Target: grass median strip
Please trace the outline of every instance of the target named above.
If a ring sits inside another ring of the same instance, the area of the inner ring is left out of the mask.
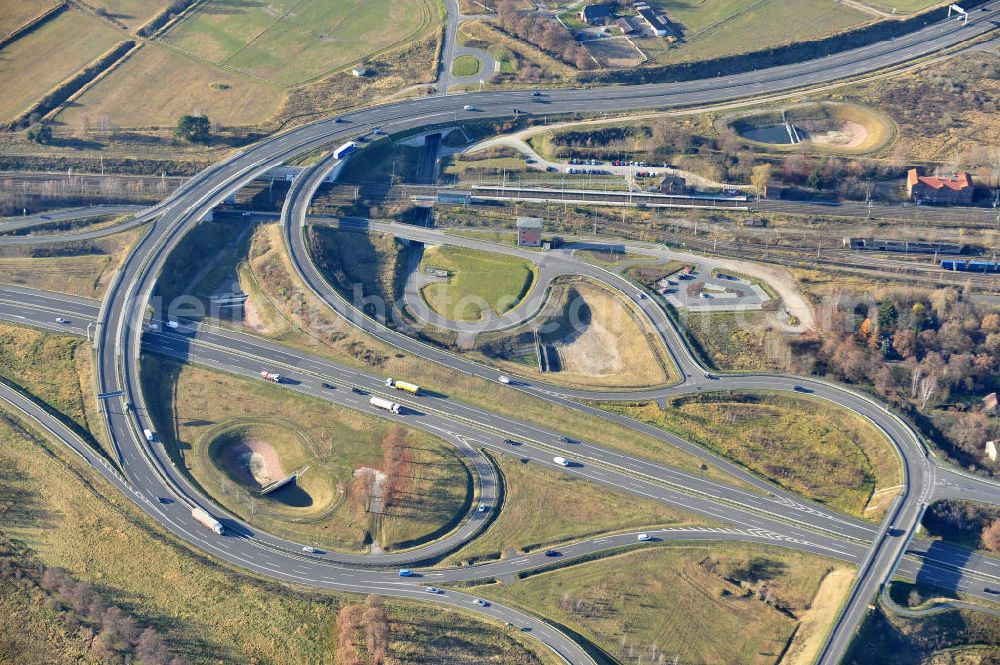
[[[602,408],[650,423],[703,446],[734,461],[790,490],[855,516],[878,517],[865,510],[874,492],[900,484],[901,470],[895,451],[882,433],[862,417],[825,401],[763,392],[720,392],[679,397],[669,400],[665,409],[655,403],[603,404]]]
[[[622,530],[659,526],[708,525],[709,520],[645,499],[641,499],[607,487],[588,482],[533,464],[513,453],[494,457],[502,475],[504,492],[503,507],[498,517],[483,535],[450,557],[445,563],[473,562],[484,559],[493,559],[519,552],[535,550],[555,544]]]
[[[708,545],[681,543],[642,549],[530,576],[508,585],[495,584],[478,587],[479,594],[535,613],[566,626],[620,662],[665,662],[749,664],[772,662],[804,625],[799,618],[809,607],[829,571],[846,569],[840,562],[776,547],[730,543]],[[845,594],[849,585],[838,589]]]

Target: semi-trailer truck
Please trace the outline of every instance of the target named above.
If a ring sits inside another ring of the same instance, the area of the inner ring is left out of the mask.
[[[386,379],[385,386],[391,387],[418,395],[420,394],[420,389],[417,385],[404,381],[395,380],[391,377]]]
[[[379,408],[384,409],[396,414],[400,413],[401,406],[399,404],[384,398],[374,396],[370,398],[370,405]]]
[[[334,151],[334,155],[335,159],[343,159],[343,158],[356,150],[358,146],[355,142],[349,142],[344,144],[338,148]]]
[[[265,380],[270,381],[276,383],[280,383],[280,374],[271,372],[265,370],[260,372],[260,376]]]
[[[198,507],[192,508],[192,518],[196,521],[212,530],[220,536],[223,532],[223,527],[221,523],[206,511]]]

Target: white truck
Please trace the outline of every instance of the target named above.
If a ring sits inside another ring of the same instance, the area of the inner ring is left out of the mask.
[[[145,437],[148,442],[153,442],[155,438],[155,435],[153,431],[149,429],[145,429],[144,428],[143,433]]]
[[[220,536],[223,532],[223,527],[221,523],[206,511],[199,507],[192,508],[192,518],[196,521],[212,530]]]
[[[386,387],[391,387],[418,395],[420,394],[420,389],[417,385],[404,381],[396,380],[390,377],[386,379],[385,383]]]
[[[276,383],[280,383],[280,374],[266,371],[267,370],[260,371],[260,376],[265,380],[270,381]]]
[[[369,402],[371,406],[389,411],[396,414],[400,413],[401,406],[399,404],[387,399],[375,396],[372,396]]]

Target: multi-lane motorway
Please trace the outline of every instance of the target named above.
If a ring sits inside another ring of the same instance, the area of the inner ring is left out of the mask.
[[[280,579],[339,589],[372,591],[454,604],[532,628],[532,634],[571,662],[590,662],[581,647],[552,627],[507,608],[476,605],[463,593],[430,594],[391,573],[354,566],[336,556],[306,557],[293,545],[227,518],[231,538],[216,538],[191,523],[187,503],[211,506],[171,466],[159,448],[148,446],[140,430],[149,424],[137,375],[139,350],[143,347],[238,373],[256,373],[265,357],[302,372],[302,380],[293,387],[357,408],[365,406],[350,390],[324,390],[317,377],[327,377],[338,386],[378,387],[379,379],[249,337],[235,340],[230,333],[203,328],[182,335],[143,333],[142,320],[162,264],[179,241],[210,209],[257,174],[302,152],[364,135],[377,140],[375,129],[392,132],[480,117],[505,117],[517,110],[548,114],[686,106],[712,103],[828,83],[932,53],[994,29],[1000,3],[988,3],[967,27],[946,21],[898,39],[818,60],[704,81],[586,90],[558,90],[536,98],[528,92],[494,92],[413,100],[355,111],[338,119],[308,125],[267,140],[211,168],[186,183],[147,217],[158,216],[115,277],[97,316],[98,384],[102,393],[123,393],[102,401],[107,428],[118,459],[138,504],[178,535],[228,561]],[[994,576],[995,561],[917,542],[911,549],[926,556],[922,564],[902,556],[922,510],[935,491],[935,468],[911,428],[868,397],[825,382],[782,376],[707,378],[662,310],[652,300],[635,301],[663,337],[685,380],[677,387],[633,393],[629,399],[654,399],[702,388],[794,390],[796,385],[861,413],[884,430],[900,451],[906,479],[903,495],[880,530],[802,501],[718,459],[712,461],[760,490],[749,492],[644,460],[631,459],[589,443],[566,455],[582,461],[566,471],[700,512],[732,526],[730,531],[700,532],[702,537],[764,539],[860,563],[857,584],[826,646],[821,663],[837,661],[876,590],[900,560],[899,572],[982,594]],[[468,460],[478,469],[481,491],[490,492],[490,472],[479,466],[477,447],[504,449],[502,434],[523,436],[523,453],[541,463],[562,447],[559,435],[448,400],[439,405],[417,399],[404,419],[435,432],[468,451]],[[321,164],[300,177],[289,194],[283,218],[293,263],[308,287],[354,324],[392,344],[457,370],[491,379],[496,371],[412,340],[365,318],[322,280],[304,250],[301,229],[317,176],[334,164]],[[618,399],[622,394],[582,393],[524,382],[514,387],[538,398],[610,418],[606,413],[577,403],[576,398]],[[2,304],[3,316],[43,324],[38,294]],[[426,570],[427,581],[493,574],[485,566],[473,572]],[[509,572],[539,565],[531,556],[491,564]],[[452,537],[455,543],[475,536],[481,525],[471,516]],[[595,277],[628,295],[632,286],[609,272]],[[62,301],[55,308],[80,312],[87,303]],[[602,549],[615,539],[597,540],[574,547]],[[662,538],[700,537],[688,532],[664,532]],[[991,496],[991,486],[975,481],[981,495]],[[177,503],[161,504],[154,498],[175,495]],[[665,443],[695,448],[659,433]],[[960,487],[966,477],[953,473],[948,479]],[[641,424],[619,419],[640,430]]]

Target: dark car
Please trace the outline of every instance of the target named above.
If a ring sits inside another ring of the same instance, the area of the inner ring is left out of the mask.
[[[532,97],[541,97],[543,93],[539,91],[533,91],[531,94]]]
[[[557,557],[562,556],[560,552],[556,550],[548,550],[544,553],[546,557]]]
[[[797,392],[806,393],[810,393],[814,392],[812,390],[801,385],[796,385],[792,388]]]
[[[362,395],[367,394],[366,391],[365,391],[360,388],[356,387],[352,387],[352,393]]]
[[[1000,595],[1000,590],[995,589],[988,587],[984,587],[984,592],[990,594],[996,595]]]
[[[562,442],[568,444],[575,444],[578,442],[573,439],[569,437],[564,437],[560,438]]]
[[[333,389],[336,387],[331,384],[326,382],[324,382],[320,385],[325,389]]]
[[[505,444],[513,446],[517,446],[521,445],[521,442],[512,439],[508,439],[503,440]]]

